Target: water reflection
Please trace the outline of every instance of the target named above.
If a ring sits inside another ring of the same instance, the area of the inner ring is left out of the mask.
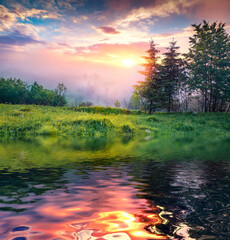
[[[8,239],[21,240],[26,239],[39,240],[43,239],[52,240],[70,239],[85,240],[109,240],[114,239],[118,240],[171,239],[230,239],[230,190],[229,186],[230,164],[227,160],[229,151],[225,144],[228,140],[223,139],[221,147],[216,143],[217,149],[212,149],[215,158],[209,159],[209,153],[201,152],[198,140],[167,142],[154,139],[150,141],[143,141],[123,140],[102,140],[94,147],[93,140],[59,139],[52,138],[21,141],[8,141],[0,143],[0,239]],[[204,148],[209,150],[208,145]]]
[[[168,224],[156,226],[161,232],[172,236],[176,232],[178,236],[181,232],[181,226],[186,225],[185,229],[189,230],[189,235],[196,239],[228,239],[230,236],[230,224],[229,220],[230,214],[230,192],[229,183],[230,173],[229,175],[230,162],[215,162],[194,160],[193,162],[184,162],[176,163],[169,161],[162,164],[148,162],[142,169],[138,163],[134,170],[140,168],[140,172],[135,171],[131,173],[136,176],[134,179],[139,183],[140,190],[149,200],[162,206],[173,214],[173,216],[162,213],[164,217],[168,219]],[[179,225],[180,231],[176,230]],[[156,181],[157,178],[161,180]]]
[[[161,218],[158,215],[160,209],[144,199],[135,197],[138,195],[137,183],[131,181],[131,177],[126,174],[127,170],[123,167],[115,166],[112,168],[97,169],[97,171],[88,171],[88,174],[84,176],[78,174],[78,170],[69,170],[64,171],[59,180],[53,183],[54,187],[52,190],[48,189],[38,197],[36,188],[41,189],[44,185],[33,185],[30,190],[28,187],[32,182],[20,190],[28,193],[22,196],[18,196],[19,202],[15,201],[7,202],[0,204],[2,211],[5,206],[11,206],[11,211],[7,211],[8,215],[2,219],[2,229],[5,229],[5,240],[10,235],[20,237],[33,236],[33,239],[53,239],[58,236],[62,239],[144,239],[168,239],[164,236],[154,232],[153,226],[162,222]],[[18,215],[12,214],[13,209],[17,210],[24,208],[24,211]],[[27,174],[32,174],[29,170]],[[11,199],[14,197],[11,193]],[[42,179],[42,175],[38,176]]]

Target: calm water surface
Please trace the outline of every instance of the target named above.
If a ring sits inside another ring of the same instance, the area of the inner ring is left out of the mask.
[[[126,138],[117,140],[107,139],[95,139],[81,140],[77,139],[37,138],[38,139],[10,140],[0,142],[0,239],[29,240],[118,240],[173,239],[219,239],[224,240],[230,239],[230,179],[229,139],[215,140],[208,142],[203,139],[195,139],[187,138],[170,140],[131,140]]]

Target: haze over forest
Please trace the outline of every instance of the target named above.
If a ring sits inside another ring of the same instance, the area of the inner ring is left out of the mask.
[[[137,72],[141,69],[142,56],[146,55],[145,51],[149,48],[149,42],[152,37],[162,55],[169,43],[174,37],[182,54],[188,50],[189,37],[193,35],[192,23],[198,24],[204,19],[209,22],[220,21],[226,23],[225,29],[230,34],[230,19],[229,15],[230,1],[226,0],[219,1],[215,0],[171,0],[155,1],[145,0],[139,1],[129,0],[125,1],[119,0],[101,0],[97,1],[83,0],[43,0],[32,1],[26,0],[2,0],[0,4],[0,77],[14,77],[19,78],[31,84],[36,81],[48,88],[54,88],[60,82],[64,83],[68,90],[68,94],[84,100],[88,100],[98,104],[112,104],[117,99],[128,98],[133,90],[132,86],[144,77]]]

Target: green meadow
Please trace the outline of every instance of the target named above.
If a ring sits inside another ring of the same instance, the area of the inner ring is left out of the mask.
[[[59,107],[28,105],[14,105],[0,104],[0,136],[4,138],[19,137],[46,136],[71,136],[94,137],[101,137],[105,136],[110,137],[121,136],[136,137],[134,136],[164,137],[171,138],[189,136],[226,137],[230,137],[230,113],[224,113],[155,113],[151,115],[145,114],[139,111],[132,111],[124,109],[107,107]]]

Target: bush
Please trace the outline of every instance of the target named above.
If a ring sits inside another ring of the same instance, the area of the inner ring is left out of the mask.
[[[134,132],[133,128],[128,125],[129,124],[124,124],[122,127],[122,132],[128,135],[130,135],[134,134]]]

